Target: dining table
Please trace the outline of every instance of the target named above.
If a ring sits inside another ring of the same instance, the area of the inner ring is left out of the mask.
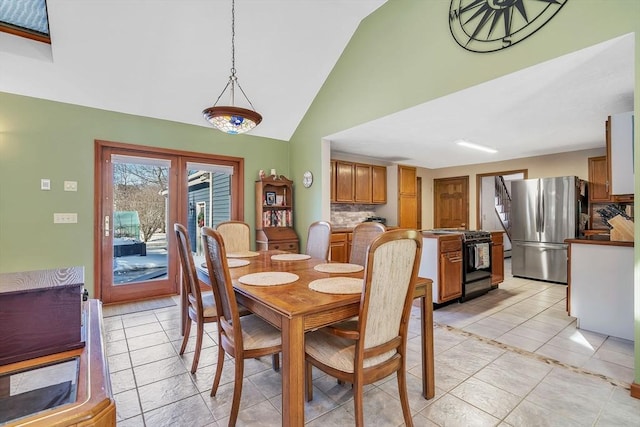
[[[313,258],[284,261],[271,259],[273,255],[284,254],[288,252],[273,250],[256,252],[243,259],[250,262],[247,265],[229,268],[237,302],[280,330],[282,335],[282,426],[304,426],[305,366],[305,351],[304,340],[305,332],[317,329],[358,315],[359,311],[361,294],[338,294],[318,292],[309,288],[309,284],[315,280],[337,276],[363,278],[363,271],[348,273],[329,273],[318,271],[313,267],[328,261]],[[435,396],[433,332],[432,280],[428,278],[417,278],[413,298],[419,298],[421,318],[422,373],[423,395],[427,400]],[[292,283],[270,286],[260,286],[244,284],[239,279],[245,275],[264,272],[286,272],[296,274],[299,278]],[[198,279],[206,286],[211,286],[204,257],[193,257],[196,261]]]

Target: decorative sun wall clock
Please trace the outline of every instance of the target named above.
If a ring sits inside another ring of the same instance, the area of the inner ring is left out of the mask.
[[[450,30],[453,37],[460,46],[470,51],[482,53],[496,51],[507,48],[527,38],[545,25],[564,5],[569,0],[451,0],[449,19]]]

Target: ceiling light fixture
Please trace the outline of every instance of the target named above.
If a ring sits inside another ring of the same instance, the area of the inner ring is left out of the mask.
[[[461,146],[478,150],[490,153],[497,153],[497,150],[484,146],[466,141],[462,140],[460,140],[456,142],[456,143]]]
[[[203,110],[203,114],[206,120],[210,122],[216,129],[229,134],[240,134],[249,131],[259,124],[262,120],[262,116],[257,112],[241,87],[236,76],[235,61],[235,0],[232,0],[232,44],[231,42],[232,54],[231,73],[229,80],[213,106]],[[235,106],[234,101],[236,85],[252,109],[248,109]],[[230,106],[216,106],[219,100],[230,86]]]

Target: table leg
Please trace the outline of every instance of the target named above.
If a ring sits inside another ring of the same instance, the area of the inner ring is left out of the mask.
[[[304,426],[304,394],[305,368],[304,336],[303,319],[300,317],[294,317],[290,319],[286,318],[282,318],[282,349],[283,363],[281,368],[282,376],[282,426]]]
[[[431,286],[429,284],[427,293],[420,298],[421,322],[422,358],[423,396],[427,399],[432,399],[435,395],[435,383],[433,329],[433,312],[432,299],[430,290]]]

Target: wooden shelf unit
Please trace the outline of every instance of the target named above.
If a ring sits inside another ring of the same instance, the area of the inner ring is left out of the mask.
[[[299,240],[293,228],[293,215],[294,211],[293,196],[293,182],[282,175],[276,177],[269,176],[255,182],[256,208],[256,250],[280,249],[295,253],[299,253]]]

